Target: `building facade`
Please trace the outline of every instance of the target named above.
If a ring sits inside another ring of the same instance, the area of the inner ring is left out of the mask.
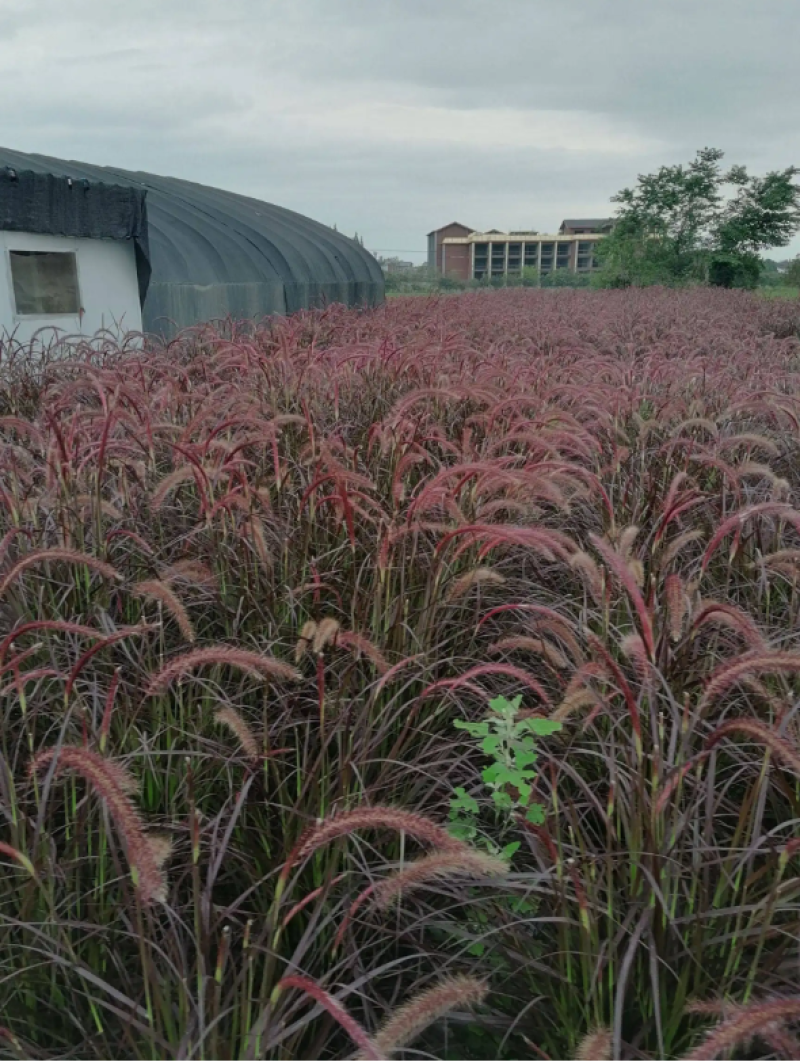
[[[274,204],[184,180],[21,153],[0,147],[0,332],[16,330],[18,336],[44,325],[87,335],[102,324],[135,330],[138,323],[147,332],[169,337],[181,329],[214,320],[250,320],[338,303],[354,306],[374,306],[384,301],[385,279],[379,263],[362,245],[325,225]],[[40,258],[20,242],[34,236],[46,238]],[[133,258],[138,289],[131,279]]]
[[[146,194],[141,190],[104,182],[82,180],[8,167],[0,169],[0,337],[8,335],[25,344],[36,338],[47,345],[60,334],[90,336],[101,331],[121,336],[142,331],[141,305],[151,277],[147,236]]]
[[[594,251],[596,244],[611,227],[611,219],[565,220],[556,234],[543,234],[533,231],[501,231],[476,232],[459,223],[452,223],[428,234],[428,266],[441,275],[464,281],[520,276],[523,269],[533,269],[543,276],[559,269],[576,273],[590,273],[596,266]]]

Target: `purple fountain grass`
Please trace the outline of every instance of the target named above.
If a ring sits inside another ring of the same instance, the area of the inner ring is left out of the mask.
[[[22,1053],[33,1058],[129,1053],[134,1057],[344,1057],[344,1031],[293,996],[268,1003],[283,971],[365,1005],[412,998],[444,967],[480,976],[488,960],[468,944],[483,925],[500,979],[481,1051],[566,1058],[597,1023],[641,1057],[679,1057],[692,1048],[697,1020],[685,1007],[686,998],[744,998],[786,990],[786,944],[795,929],[796,810],[792,785],[800,733],[787,699],[797,683],[800,478],[794,445],[800,430],[799,307],[732,291],[482,291],[455,298],[395,299],[369,312],[337,305],[263,321],[219,321],[163,342],[78,341],[28,373],[23,349],[0,349],[0,584],[22,562],[0,602],[1,843],[32,859],[36,882],[4,848],[0,910],[14,914],[12,942],[0,948]],[[569,721],[559,742],[539,749],[534,796],[545,822],[494,807],[481,777],[492,754],[452,724],[483,719],[488,698],[520,694],[523,719],[536,713]],[[124,876],[143,877],[115,817],[76,772],[41,806],[42,786],[24,784],[24,765],[58,740],[66,749],[113,750],[142,779],[142,811],[121,768],[114,778],[118,814],[137,813],[154,873],[171,858],[170,909],[147,909]],[[454,871],[472,857],[444,829],[447,804],[462,792],[478,800],[478,827],[499,850],[518,841],[513,874],[483,877]],[[381,896],[418,884],[412,917],[381,919]],[[764,1026],[765,1050],[787,1052],[796,1021]],[[446,1029],[450,1054],[471,1050],[463,1013]],[[47,556],[54,548],[91,557],[125,578]],[[158,633],[129,636],[127,624],[162,610]],[[168,824],[170,838],[145,832],[142,820]],[[202,1007],[181,1006],[200,977]],[[353,916],[370,898],[378,904],[361,926]]]
[[[443,980],[418,994],[392,1013],[381,1025],[374,1037],[374,1043],[378,1050],[387,1055],[412,1042],[431,1025],[457,1008],[472,1010],[484,1002],[489,990],[488,984],[485,980],[467,976],[455,976]]]
[[[31,551],[19,559],[8,571],[0,582],[0,598],[4,595],[8,589],[24,571],[39,564],[56,561],[77,566],[85,566],[101,575],[108,580],[121,581],[123,577],[113,566],[97,558],[79,551],[63,548],[51,548]]]
[[[440,849],[462,854],[468,850],[464,844],[450,835],[445,829],[426,816],[404,809],[380,805],[359,807],[336,813],[308,828],[300,838],[284,869],[286,873],[298,862],[309,857],[312,853],[338,839],[363,829],[384,830],[406,834],[421,843]]]
[[[158,580],[148,580],[135,584],[131,591],[135,596],[153,599],[162,604],[175,621],[184,638],[190,643],[195,641],[195,633],[187,612],[179,598],[166,582]]]
[[[63,746],[59,748],[47,748],[38,752],[29,765],[29,773],[33,775],[48,767],[56,759],[56,775],[68,771],[81,775],[106,805],[117,829],[125,844],[135,884],[143,903],[166,900],[166,881],[161,868],[165,854],[161,841],[154,841],[146,834],[143,821],[128,796],[132,786],[131,776],[117,764],[86,748]]]
[[[701,712],[738,682],[756,673],[767,673],[788,675],[800,673],[800,651],[764,651],[757,649],[739,657],[732,661],[726,661],[711,674],[706,682],[698,708]]]
[[[433,882],[466,876],[473,878],[497,878],[507,874],[509,868],[505,861],[488,853],[468,848],[463,850],[436,851],[415,860],[380,881],[372,890],[376,903],[381,907],[387,907],[402,894]]]
[[[685,1062],[709,1062],[728,1050],[733,1049],[765,1031],[770,1032],[773,1025],[781,1025],[800,1016],[800,996],[761,1001],[733,1009],[722,1023],[710,1031],[702,1042],[692,1051],[684,1056]]]
[[[299,975],[288,975],[281,980],[276,987],[275,994],[293,988],[306,994],[319,1003],[347,1033],[351,1040],[359,1046],[362,1058],[380,1060],[385,1057],[376,1043],[338,1001],[310,978]]]
[[[457,578],[450,586],[444,599],[449,603],[459,599],[469,592],[474,587],[489,585],[501,586],[506,582],[505,577],[494,569],[486,566],[479,566]]]
[[[227,706],[215,712],[214,719],[218,724],[226,726],[237,739],[244,753],[249,760],[256,761],[261,757],[258,744],[251,728],[238,711],[233,706]]]
[[[612,1058],[612,1032],[609,1028],[600,1027],[589,1032],[581,1041],[577,1048],[575,1057],[578,1062],[606,1062]]]
[[[800,775],[800,750],[765,723],[755,719],[736,718],[727,720],[716,727],[706,740],[706,746],[709,750],[723,739],[734,734],[740,734],[753,739],[766,746],[780,763]]]
[[[302,675],[297,669],[269,655],[225,645],[217,645],[208,647],[195,649],[172,659],[158,672],[151,677],[145,691],[148,696],[160,695],[174,682],[199,667],[214,665],[234,668],[258,678],[265,678],[283,681],[301,681]]]

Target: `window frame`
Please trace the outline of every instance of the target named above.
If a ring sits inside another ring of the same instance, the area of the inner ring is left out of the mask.
[[[77,244],[55,247],[31,247],[12,245],[14,240],[6,241],[5,255],[9,294],[14,321],[22,323],[40,319],[49,320],[67,320],[80,322],[85,311],[83,304],[79,248]],[[74,261],[78,308],[76,311],[58,312],[22,313],[18,310],[12,263],[12,254],[34,255],[41,254],[64,254],[71,255]],[[8,232],[8,236],[14,235]]]

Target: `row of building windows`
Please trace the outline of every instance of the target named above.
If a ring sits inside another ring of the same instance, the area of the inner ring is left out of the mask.
[[[493,241],[489,243],[475,243],[473,255],[473,278],[482,280],[486,275],[495,276],[519,274],[523,268],[534,268],[544,274],[556,269],[570,269],[582,272],[594,269],[593,241],[525,242],[505,242]]]

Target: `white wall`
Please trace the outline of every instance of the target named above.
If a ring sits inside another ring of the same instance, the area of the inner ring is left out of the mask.
[[[141,331],[142,323],[133,241],[123,240],[75,238],[12,232],[0,230],[0,338],[5,333],[14,334],[16,339],[26,342],[43,327],[47,329],[41,336],[42,342],[50,342],[54,327],[70,335],[91,336],[100,329],[108,329],[118,335]],[[38,317],[18,316],[15,311],[9,254],[9,250],[75,252],[81,305],[85,311],[83,317],[52,315]]]

